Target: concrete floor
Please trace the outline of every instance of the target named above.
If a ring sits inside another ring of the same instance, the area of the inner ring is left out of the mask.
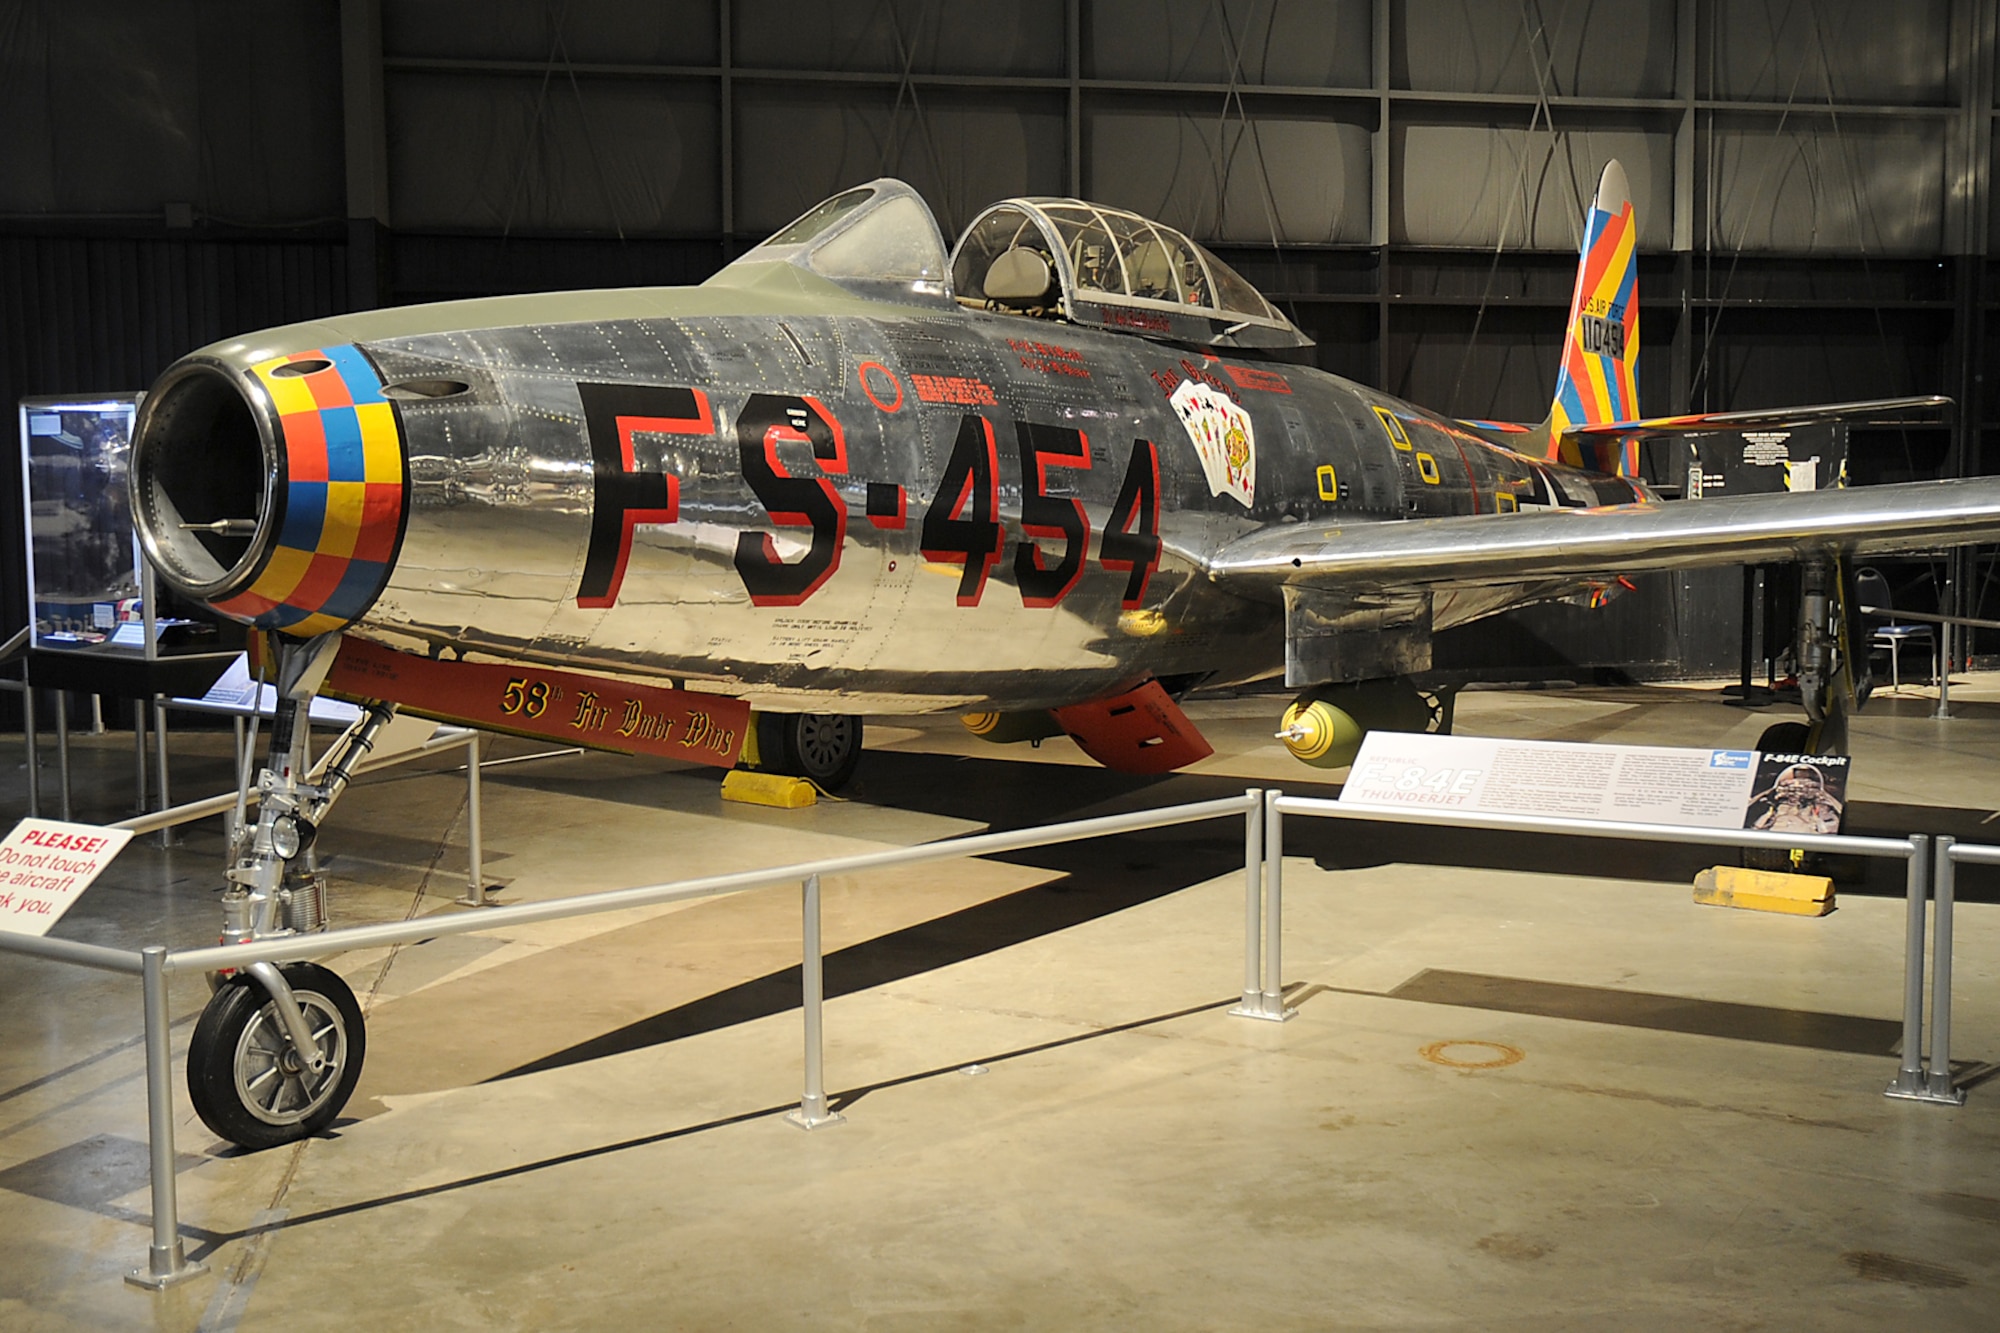
[[[148,1202],[136,985],[6,956],[0,963],[0,1328],[858,1328],[1764,1328],[1993,1327],[2000,1279],[2000,1081],[1982,1082],[2000,1047],[2000,907],[1975,900],[1959,912],[1957,1039],[1972,1097],[1958,1110],[1890,1101],[1902,977],[1899,868],[1863,877],[1818,921],[1693,906],[1687,877],[1712,858],[1655,847],[1291,820],[1285,969],[1300,1016],[1282,1027],[1227,1017],[1241,979],[1241,826],[1223,823],[828,882],[827,1077],[846,1122],[807,1135],[781,1120],[799,1094],[797,895],[784,890],[468,936],[335,959],[369,1010],[368,1067],[346,1117],[328,1137],[252,1156],[223,1147],[193,1116],[177,1084],[182,1222],[209,1275],[158,1295],[119,1282],[145,1255]],[[1247,782],[1329,792],[1268,741],[1279,699],[1214,701],[1196,711],[1218,754],[1189,774],[1143,781],[1089,767],[1066,741],[1002,750],[964,736],[953,721],[877,728],[853,800],[790,813],[721,804],[715,773],[601,756],[543,758],[487,771],[486,862],[502,901],[518,902],[1240,791]],[[1857,720],[1853,826],[2000,837],[2000,678],[1973,676],[1948,723],[1911,689]],[[463,777],[446,757],[359,783],[326,828],[342,923],[457,910],[467,852]],[[1712,688],[1467,693],[1458,712],[1463,732],[1620,742],[1748,745],[1779,714],[1725,708]],[[221,840],[211,821],[168,852],[139,839],[56,932],[120,946],[212,940]],[[79,741],[80,819],[116,819],[131,800],[129,735]],[[176,794],[189,797],[227,785],[226,736],[176,736]],[[0,737],[0,818],[24,810],[20,741]],[[177,1058],[206,992],[193,977],[173,986]],[[1967,895],[2000,900],[1995,881],[1968,875]]]

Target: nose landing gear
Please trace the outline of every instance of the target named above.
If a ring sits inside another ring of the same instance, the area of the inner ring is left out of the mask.
[[[187,1057],[188,1094],[201,1120],[219,1136],[254,1151],[293,1141],[323,1131],[343,1109],[358,1079],[365,1052],[364,1018],[349,986],[334,972],[313,963],[257,964],[221,978],[197,1022]],[[334,635],[280,648],[279,691],[268,760],[258,780],[259,809],[255,828],[241,828],[231,852],[222,941],[231,944],[279,938],[325,928],[323,888],[303,862],[319,825],[394,712],[392,705],[374,704],[341,740],[316,784],[303,775],[305,712],[338,643]]]

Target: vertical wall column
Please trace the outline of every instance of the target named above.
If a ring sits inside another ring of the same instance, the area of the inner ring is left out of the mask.
[[[385,251],[389,217],[380,0],[341,0],[342,91],[347,212],[347,308],[370,309],[382,305],[386,273]]]

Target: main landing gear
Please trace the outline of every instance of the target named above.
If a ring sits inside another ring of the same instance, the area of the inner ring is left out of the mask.
[[[756,754],[752,767],[809,780],[826,791],[840,790],[851,780],[860,761],[863,744],[863,719],[855,715],[759,713],[755,717]]]
[[[188,1088],[196,1113],[215,1134],[250,1150],[273,1147],[321,1132],[340,1114],[359,1078],[366,1048],[362,1014],[352,991],[336,973],[314,964],[257,962],[233,974],[211,977],[215,990],[197,1022],[187,1056]],[[334,635],[280,648],[278,696],[268,760],[258,779],[259,804],[255,826],[240,825],[232,849],[223,904],[225,944],[284,938],[325,928],[325,885],[308,858],[315,831],[394,712],[392,705],[374,704],[337,744],[316,784],[304,775],[305,712],[338,643]]]
[[[1850,714],[1864,704],[1871,690],[1867,654],[1855,607],[1859,604],[1842,577],[1837,559],[1821,555],[1801,562],[1801,607],[1794,655],[1800,693],[1808,720],[1776,722],[1763,730],[1755,747],[1761,754],[1833,755],[1847,752]],[[1846,873],[1845,857],[1836,868],[1832,861],[1800,849],[1742,848],[1742,864],[1753,869],[1784,872]]]

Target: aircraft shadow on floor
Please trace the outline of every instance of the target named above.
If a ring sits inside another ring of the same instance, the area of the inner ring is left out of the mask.
[[[1024,850],[991,859],[1057,871],[1059,878],[830,953],[825,960],[825,992],[831,998],[877,987],[1093,920],[1241,869],[1242,824],[1222,818],[1189,826]],[[961,756],[873,752],[853,790],[853,798],[921,813],[984,822],[995,831],[1237,794],[1249,784],[1235,778],[1207,775],[1129,776],[1095,768]],[[1398,862],[1483,867],[1527,872],[1691,883],[1695,871],[1717,862],[1717,849],[1607,839],[1584,841],[1551,835],[1499,834],[1447,828],[1295,818],[1287,825],[1287,855],[1309,856],[1324,869],[1356,869]],[[550,1070],[704,1033],[795,1009],[800,1001],[800,968],[789,966],[511,1068],[495,1079]],[[1858,823],[1918,819],[1976,825],[1980,812],[1855,804]],[[1904,892],[1901,861],[1867,861],[1862,892]],[[1993,882],[1982,883],[1969,866],[1961,874],[1962,896],[2000,901]],[[1321,783],[1288,785],[1296,795],[1332,795],[1336,789]]]

